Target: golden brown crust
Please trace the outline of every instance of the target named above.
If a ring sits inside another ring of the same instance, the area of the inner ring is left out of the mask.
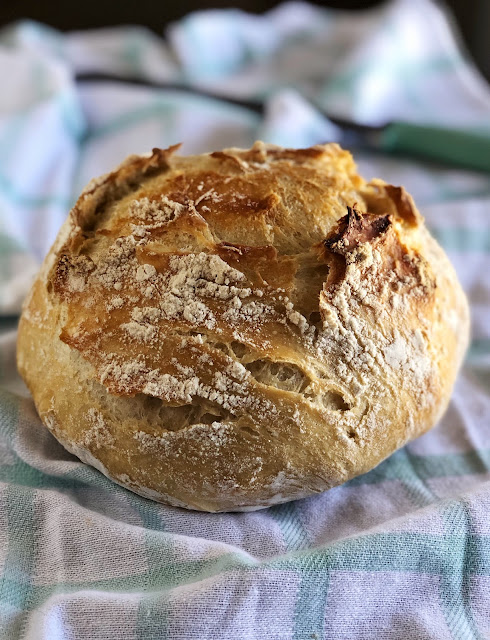
[[[18,363],[44,423],[67,448],[131,490],[164,502],[209,511],[253,509],[323,491],[375,466],[395,449],[432,426],[444,410],[469,336],[466,300],[446,257],[426,230],[411,198],[403,189],[377,181],[367,184],[357,175],[351,156],[334,144],[293,151],[257,143],[249,150],[231,149],[195,157],[175,157],[176,147],[130,158],[110,174],[89,184],[76,203],[26,302],[19,330]]]

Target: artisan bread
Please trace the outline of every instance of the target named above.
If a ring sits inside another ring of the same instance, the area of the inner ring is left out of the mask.
[[[257,143],[249,150],[230,149],[199,156],[179,157],[175,147],[129,158],[113,172],[89,183],[72,209],[25,303],[19,327],[18,365],[44,424],[67,449],[121,485],[141,495],[172,505],[211,512],[252,510],[322,492],[372,468],[398,448],[433,427],[444,411],[469,338],[467,302],[447,257],[429,233],[409,194],[378,179],[368,183],[358,176],[351,155],[335,144],[295,150]]]

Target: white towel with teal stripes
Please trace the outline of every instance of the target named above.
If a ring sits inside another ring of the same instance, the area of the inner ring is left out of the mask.
[[[320,110],[370,123],[394,119],[451,125],[473,130],[490,126],[490,90],[463,54],[445,13],[429,0],[393,0],[374,10],[353,15],[291,1],[264,15],[247,15],[234,9],[194,13],[170,27],[162,38],[136,26],[63,34],[30,21],[12,25],[0,31],[0,476],[0,638],[38,640],[161,640],[259,640],[471,639],[490,636],[490,175],[361,152],[358,156],[361,172],[368,178],[380,176],[412,191],[429,225],[449,253],[470,300],[473,320],[471,347],[446,415],[435,429],[399,451],[372,472],[319,496],[249,514],[200,514],[159,505],[129,493],[64,451],[40,424],[32,404],[15,371],[15,320],[33,275],[80,189],[92,177],[108,170],[128,154],[183,141],[183,153],[203,152],[228,146],[248,146],[257,138],[280,144],[302,146],[337,138],[338,132]],[[98,73],[162,83],[178,83],[265,103],[264,115],[203,96],[124,83],[80,81],[80,75]]]

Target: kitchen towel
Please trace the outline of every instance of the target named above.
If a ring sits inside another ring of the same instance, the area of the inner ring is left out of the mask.
[[[393,119],[442,124],[490,134],[490,90],[464,54],[458,36],[443,8],[429,0],[393,0],[367,12],[347,13],[290,1],[260,16],[229,9],[196,12],[169,26],[161,38],[140,27],[121,27],[65,34],[26,20],[0,30],[0,461],[0,638],[38,640],[253,640],[478,639],[490,636],[490,175],[359,150],[356,155],[362,175],[404,185],[413,195],[430,228],[447,251],[469,296],[472,315],[472,342],[446,415],[432,431],[403,448],[369,473],[321,495],[247,514],[203,514],[160,505],[123,490],[64,450],[42,426],[15,368],[15,326],[23,296],[78,192],[89,179],[112,168],[128,154],[183,142],[183,153],[206,152],[226,146],[249,146],[257,139],[296,147],[338,139],[338,129],[321,114],[326,112],[373,124]],[[160,83],[176,83],[234,97],[264,101],[263,116],[225,101],[172,89],[158,89],[112,80],[88,80],[93,73]]]

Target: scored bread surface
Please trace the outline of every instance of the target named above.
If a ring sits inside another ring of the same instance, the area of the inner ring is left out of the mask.
[[[174,147],[143,156],[131,156],[117,170],[90,183],[77,201],[48,256],[24,306],[18,337],[18,364],[43,422],[66,448],[120,484],[140,494],[173,505],[208,511],[255,509],[324,491],[374,467],[394,450],[433,426],[445,409],[468,341],[468,308],[451,264],[428,231],[409,194],[378,179],[368,183],[358,176],[351,155],[334,143],[297,151],[256,143],[250,150],[230,149],[201,156],[179,157]]]

